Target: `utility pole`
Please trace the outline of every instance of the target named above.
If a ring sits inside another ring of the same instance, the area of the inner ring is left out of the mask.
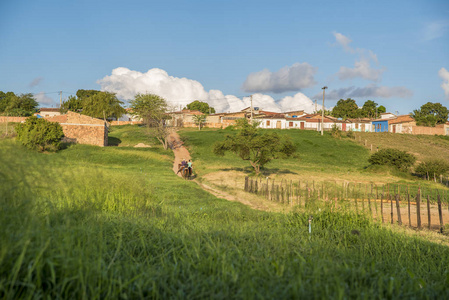
[[[62,91],[59,92],[60,96],[60,107],[59,108],[63,107],[62,106]]]
[[[251,94],[250,98],[251,104],[251,109],[250,107],[251,111],[251,118],[250,119],[252,125],[253,122],[253,103],[252,99],[253,99]]]
[[[324,109],[325,109],[324,105],[325,93],[325,89],[329,88],[326,86],[325,86],[321,89],[323,89],[323,102],[322,111],[321,128],[321,133],[322,137],[324,133],[323,131],[324,131],[323,125],[324,127]]]
[[[317,101],[315,98],[315,109],[314,113],[317,113]]]

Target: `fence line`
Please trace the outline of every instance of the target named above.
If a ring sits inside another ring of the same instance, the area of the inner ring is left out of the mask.
[[[449,213],[449,205],[446,190],[436,189],[425,189],[419,186],[394,184],[378,185],[371,183],[351,182],[323,181],[319,182],[311,181],[303,181],[299,180],[295,182],[283,179],[278,182],[274,180],[267,178],[266,179],[245,177],[245,182],[244,187],[245,191],[265,197],[267,200],[294,206],[294,205],[307,207],[313,204],[317,204],[318,200],[327,205],[332,209],[343,206],[350,206],[358,212],[369,213],[382,221],[382,223],[386,222],[384,215],[389,208],[390,217],[389,220],[392,224],[396,222],[400,225],[404,225],[403,218],[408,218],[408,225],[411,226],[415,216],[412,216],[412,207],[416,204],[416,227],[422,228],[421,211],[421,200],[426,198],[427,227],[431,229],[431,202],[437,205],[439,221],[439,231],[443,232],[444,225],[443,210],[443,204],[446,205]],[[407,206],[405,214],[402,213],[401,206]],[[380,205],[380,217],[379,214],[379,203]],[[388,204],[386,208],[384,204]]]

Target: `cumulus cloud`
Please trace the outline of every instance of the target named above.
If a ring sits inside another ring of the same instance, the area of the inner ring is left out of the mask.
[[[42,104],[45,105],[52,105],[54,102],[54,100],[46,95],[44,92],[40,92],[36,94],[34,94],[34,97],[38,103],[42,106]]]
[[[441,86],[444,91],[446,98],[449,99],[449,71],[444,68],[441,68],[438,73],[439,77],[443,79],[443,84],[442,82]]]
[[[35,87],[41,83],[43,79],[42,77],[37,77],[35,78],[30,82],[28,86],[31,88]]]
[[[371,84],[364,87],[349,87],[337,89],[326,92],[325,97],[327,99],[335,99],[333,100],[348,98],[370,98],[368,97],[377,98],[389,98],[394,97],[405,98],[410,97],[414,94],[412,91],[404,87],[395,87],[379,86],[375,84]],[[314,97],[320,96],[322,94],[318,94]]]
[[[358,48],[354,49],[348,45],[353,41],[339,32],[333,32],[334,36],[338,45],[340,45],[348,52],[359,55],[359,59],[354,62],[354,68],[350,68],[342,66],[336,75],[341,80],[345,80],[357,78],[362,78],[367,80],[376,81],[380,81],[382,74],[386,69],[384,67],[380,69],[376,69],[371,67],[371,61],[378,65],[378,59],[376,54],[372,51],[367,49]]]
[[[382,74],[385,70],[385,68],[379,69],[375,69],[371,68],[370,63],[370,59],[362,57],[361,59],[355,62],[354,68],[348,68],[342,66],[337,74],[340,80],[344,80],[356,78],[360,77],[361,78],[373,81],[380,81]]]
[[[151,69],[144,73],[123,68],[115,68],[111,74],[97,81],[103,91],[116,93],[119,98],[125,100],[132,100],[137,93],[153,93],[165,98],[174,107],[184,106],[189,103],[195,100],[203,101],[215,108],[217,112],[232,112],[239,111],[251,105],[250,97],[244,97],[241,99],[233,95],[224,95],[222,91],[218,90],[214,90],[206,91],[202,85],[197,81],[185,78],[170,77],[166,71],[159,69]],[[258,107],[262,110],[277,112],[292,111],[290,110],[305,109],[308,113],[314,110],[312,101],[302,93],[298,93],[292,97],[286,97],[278,101],[267,95],[258,93],[252,95],[253,101],[253,106]]]
[[[342,34],[337,32],[333,32],[335,38],[338,45],[340,45],[347,51],[351,53],[353,53],[356,51],[349,46],[349,45],[352,41],[351,39]]]
[[[297,91],[312,86],[316,83],[313,77],[318,69],[307,63],[296,63],[291,66],[286,66],[275,72],[272,72],[267,69],[249,74],[242,86],[243,90],[247,92],[269,92],[280,93],[290,91]]]

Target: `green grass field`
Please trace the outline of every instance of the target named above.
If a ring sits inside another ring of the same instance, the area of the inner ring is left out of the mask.
[[[129,298],[212,298],[225,299],[284,298],[341,299],[352,298],[383,299],[424,298],[443,299],[449,294],[449,247],[387,229],[367,217],[342,210],[332,213],[324,207],[307,211],[299,210],[286,214],[257,211],[240,204],[219,199],[203,191],[193,182],[181,179],[171,172],[173,154],[135,132],[127,126],[113,129],[110,136],[121,141],[118,147],[99,147],[75,145],[57,153],[37,153],[29,151],[12,140],[0,140],[0,285],[0,299],[59,298],[92,299]],[[355,163],[357,159],[349,157],[341,158],[356,164],[349,166],[339,162],[340,158],[322,156],[315,145],[319,142],[311,135],[299,138],[314,154],[301,154],[299,159],[305,162],[304,169],[313,169],[314,156],[320,156],[317,168],[325,168],[327,162],[344,171],[356,172],[364,168],[364,163]],[[217,161],[220,169],[229,162],[229,167],[245,168],[245,164],[227,156]],[[213,135],[222,133],[205,131],[197,134],[186,133],[189,145],[205,138],[203,133]],[[205,156],[203,171],[213,170],[214,162]],[[287,169],[291,160],[273,163],[273,168]],[[131,148],[135,142],[150,143],[153,148]],[[207,148],[194,148],[194,157],[203,157]],[[308,216],[313,213],[312,234],[308,233]],[[360,148],[356,145],[340,145],[345,149]],[[367,152],[361,148],[359,156],[366,157]]]

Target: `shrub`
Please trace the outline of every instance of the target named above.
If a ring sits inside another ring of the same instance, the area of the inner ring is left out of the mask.
[[[415,156],[406,152],[395,149],[390,148],[388,149],[384,149],[380,150],[372,155],[371,156],[368,161],[374,165],[388,165],[393,166],[402,171],[407,171],[409,167],[410,167],[414,164],[416,160]]]
[[[44,151],[57,151],[60,147],[61,138],[64,136],[62,128],[59,123],[52,122],[32,116],[27,119],[25,123],[19,124],[16,128],[17,135],[17,139],[23,143],[27,148],[35,150]]]
[[[332,137],[337,138],[341,138],[341,131],[337,125],[335,124],[333,124],[330,132],[331,132]]]
[[[418,175],[423,177],[428,175],[431,178],[435,176],[435,177],[439,177],[439,176],[444,174],[449,171],[449,164],[445,161],[437,159],[430,159],[432,160],[427,160],[422,162],[416,167],[415,172]]]
[[[351,129],[347,131],[346,134],[347,137],[353,139],[355,139],[355,135],[353,131],[351,130],[353,129]]]

